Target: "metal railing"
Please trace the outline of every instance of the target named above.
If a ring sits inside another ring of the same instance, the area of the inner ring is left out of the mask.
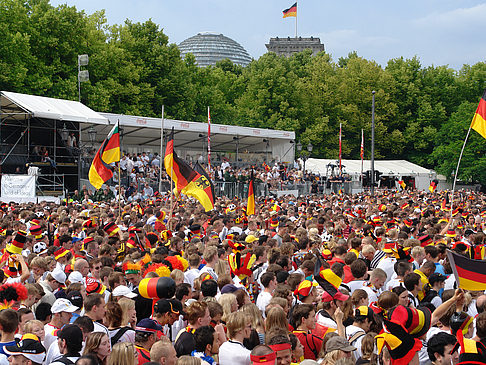
[[[54,195],[63,196],[65,195],[65,175],[50,174],[46,175],[47,174],[43,174],[36,177],[36,195],[41,196],[50,196]]]

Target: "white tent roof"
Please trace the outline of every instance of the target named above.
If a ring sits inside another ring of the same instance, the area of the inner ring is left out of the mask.
[[[108,120],[96,112],[81,103],[75,101],[51,98],[33,95],[22,94],[11,92],[3,91],[0,93],[1,99],[1,112],[7,114],[12,113],[17,116],[17,119],[23,119],[22,112],[29,114],[34,117],[64,121],[93,123],[98,124],[108,124]]]
[[[375,160],[374,165],[375,171],[379,171],[385,176],[413,176],[435,174],[435,170],[430,170],[405,160]],[[306,162],[306,170],[323,175],[326,175],[327,167],[329,165],[339,166],[339,162],[334,159],[319,159],[309,158]],[[342,160],[343,172],[352,175],[361,173],[361,160]],[[363,160],[363,171],[371,170],[371,160]]]

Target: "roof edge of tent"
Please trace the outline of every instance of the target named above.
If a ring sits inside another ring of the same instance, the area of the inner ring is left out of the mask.
[[[264,137],[290,140],[295,140],[295,131],[287,131],[248,127],[211,123],[211,134],[222,134],[248,136],[266,138]],[[113,124],[119,119],[121,125],[133,127],[144,127],[160,129],[162,121],[162,119],[160,118],[145,117],[110,113],[99,113],[105,117]],[[170,129],[174,126],[174,130],[182,131],[207,132],[207,123],[169,119],[164,119],[164,130]]]
[[[0,91],[0,95],[6,98],[19,107],[30,113],[33,117],[51,119],[63,121],[98,124],[109,124],[108,119],[80,102],[70,100],[53,98],[35,95],[17,93],[8,91]]]

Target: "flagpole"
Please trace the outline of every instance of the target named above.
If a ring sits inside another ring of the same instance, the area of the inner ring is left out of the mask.
[[[342,176],[342,123],[340,123],[339,140],[339,175]]]
[[[296,13],[298,13],[296,10],[295,25],[295,38],[297,38],[297,33],[298,35],[297,28],[297,22],[298,14]]]
[[[121,218],[122,213],[121,208],[121,171],[120,162],[122,161],[118,161],[118,185],[119,189],[118,196],[119,217]],[[119,120],[117,122],[117,127],[119,135],[120,135],[120,131]],[[121,152],[121,137],[120,139],[120,154]]]
[[[364,131],[362,128],[361,145],[360,151],[361,159],[361,189],[363,192],[363,172],[364,154]]]
[[[457,178],[459,168],[460,164],[462,158],[466,143],[468,139],[471,129],[472,123],[469,128],[465,139],[463,144],[459,158],[457,165],[455,174],[454,179],[451,196],[451,221],[452,219],[453,210],[454,202],[454,195]]]
[[[160,146],[159,165],[159,189],[158,187],[159,194],[161,194],[162,186],[162,166],[163,146],[164,126],[164,105],[162,105],[161,116],[162,117],[161,124],[161,129]]]
[[[210,108],[208,105],[208,137],[207,135],[208,141],[208,165],[208,173],[210,177],[212,177],[211,164],[211,123],[210,112]]]

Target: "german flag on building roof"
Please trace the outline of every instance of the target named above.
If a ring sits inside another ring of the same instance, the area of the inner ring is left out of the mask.
[[[476,113],[475,113],[471,124],[471,128],[477,131],[484,138],[486,138],[486,90],[485,90],[477,108]]]
[[[100,189],[103,184],[111,178],[113,177],[113,172],[109,164],[120,161],[120,148],[119,127],[118,122],[112,129],[100,147],[92,162],[89,172],[89,181],[96,189]]]
[[[484,261],[474,260],[467,258],[447,249],[447,255],[449,259],[458,287],[467,290],[477,291],[486,290],[486,262]]]
[[[295,2],[292,6],[287,9],[283,10],[283,18],[292,17],[297,17],[297,2]]]

